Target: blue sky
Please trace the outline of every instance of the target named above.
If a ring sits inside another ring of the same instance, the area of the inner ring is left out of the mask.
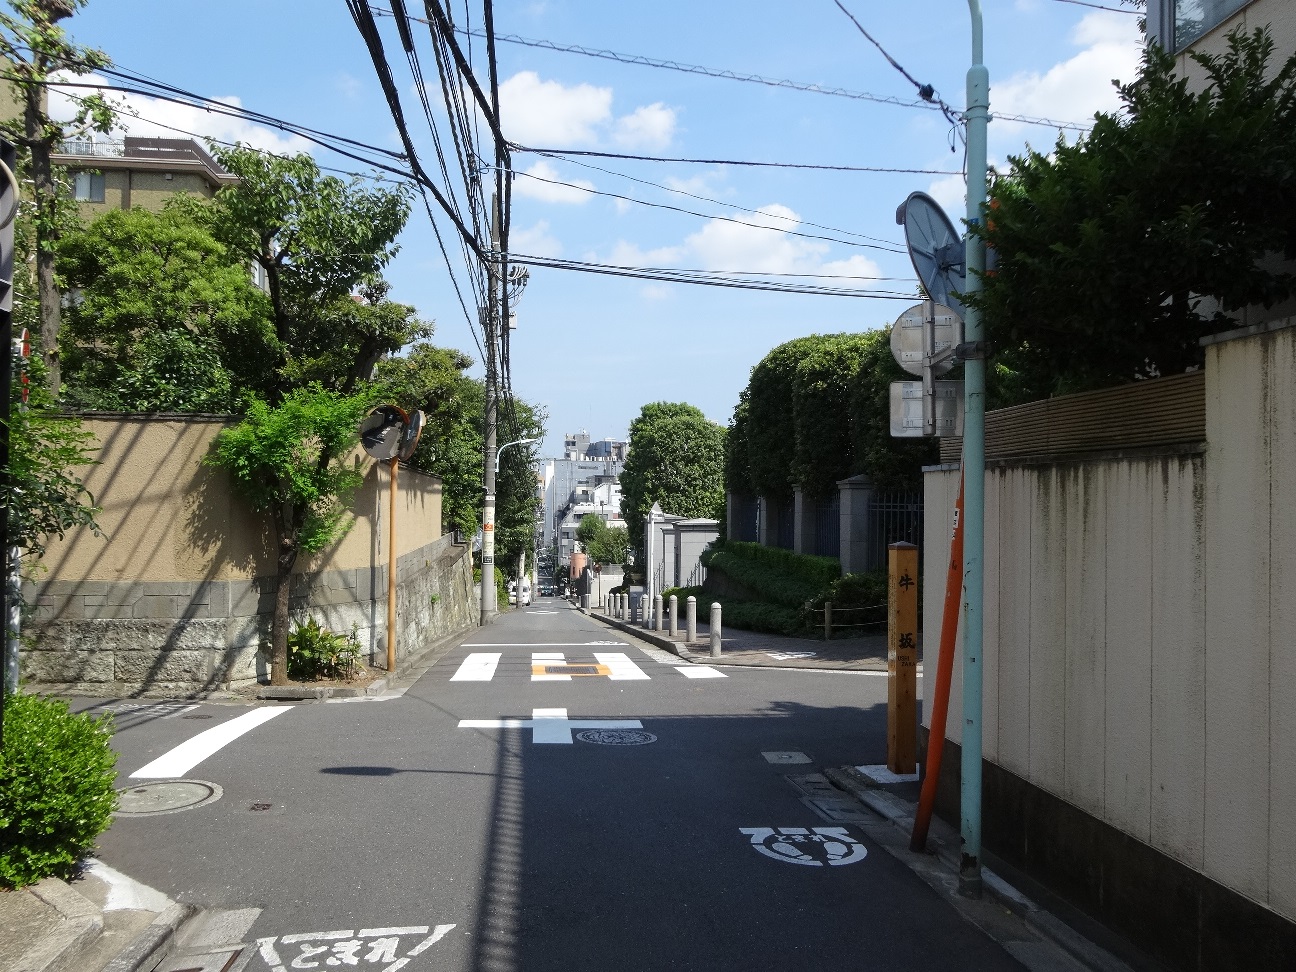
[[[702,218],[603,197],[521,176],[515,182],[512,251],[603,263],[846,277],[845,286],[912,294],[916,284],[893,213],[911,190],[932,191],[956,220],[962,211],[962,176],[829,172],[587,159],[611,173],[521,153],[514,166],[541,177],[697,211]],[[622,435],[644,402],[688,400],[725,424],[753,365],[775,344],[808,333],[870,330],[889,324],[909,305],[907,301],[762,293],[610,278],[546,268],[532,270],[512,342],[513,389],[550,412],[546,455],[558,452],[561,434],[584,427],[596,438]],[[498,48],[505,133],[524,145],[656,155],[959,171],[963,156],[950,152],[950,125],[935,111],[788,90],[503,43]],[[301,124],[395,149],[400,146],[369,57],[342,0],[228,0],[216,7],[163,0],[96,0],[66,25],[78,42],[102,47],[125,69]],[[497,0],[497,32],[912,100],[913,88],[829,0],[618,3],[566,0]],[[1109,80],[1133,78],[1139,54],[1137,17],[1055,0],[984,0],[992,111],[1080,122],[1117,104]],[[969,17],[963,0],[847,0],[846,6],[909,73],[961,110],[970,45]],[[417,208],[388,271],[394,297],[437,323],[436,341],[478,355],[423,210]],[[125,122],[131,135],[174,135],[143,119],[273,150],[311,150],[322,164],[354,169],[359,166],[276,131],[170,104],[131,97],[141,119]],[[426,158],[434,157],[391,18],[379,18],[416,141]],[[1000,163],[1027,144],[1051,146],[1057,130],[996,120],[991,126],[990,155]],[[415,34],[426,73],[435,74],[432,48],[421,28]],[[468,19],[480,25],[480,6],[469,2]],[[473,44],[484,77],[484,47]]]

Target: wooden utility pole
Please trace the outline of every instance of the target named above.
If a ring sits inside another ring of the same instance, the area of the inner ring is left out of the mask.
[[[917,546],[901,541],[888,546],[888,769],[899,776],[916,773],[917,734],[916,709],[918,559]]]

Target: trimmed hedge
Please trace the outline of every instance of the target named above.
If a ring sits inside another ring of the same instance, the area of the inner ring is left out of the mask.
[[[885,631],[888,609],[888,577],[885,569],[865,573],[844,575],[806,604],[801,613],[802,620],[807,627],[821,628],[823,621],[823,604],[831,601],[834,611],[834,631],[841,629],[844,636]],[[868,628],[854,627],[868,623]]]
[[[719,571],[745,587],[765,601],[798,610],[840,576],[840,563],[832,558],[809,556],[747,542],[726,541],[722,544],[716,543],[703,554],[702,563],[709,570]]]
[[[114,787],[116,755],[110,745],[112,727],[110,714],[96,719],[86,714],[72,714],[64,701],[36,695],[12,694],[5,698],[4,747],[0,757],[0,886],[14,888],[30,885],[48,876],[71,877],[83,856],[94,849],[96,837],[108,827],[118,802]]]

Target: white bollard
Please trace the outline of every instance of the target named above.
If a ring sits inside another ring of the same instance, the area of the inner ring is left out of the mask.
[[[668,633],[671,640],[675,639],[678,633],[678,600],[677,595],[672,594],[669,599]]]
[[[653,630],[660,633],[663,629],[663,620],[662,616],[663,610],[663,599],[661,593],[654,596],[653,619]]]
[[[686,642],[690,644],[696,641],[697,637],[697,627],[696,596],[688,596],[686,603]]]
[[[721,658],[722,628],[722,605],[718,602],[712,602],[710,610],[709,624],[710,652],[712,658]]]

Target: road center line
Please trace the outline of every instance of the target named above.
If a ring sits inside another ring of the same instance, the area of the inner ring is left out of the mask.
[[[206,730],[175,747],[131,774],[131,778],[179,778],[185,776],[189,770],[231,742],[254,728],[287,711],[290,706],[267,706],[256,709]]]

